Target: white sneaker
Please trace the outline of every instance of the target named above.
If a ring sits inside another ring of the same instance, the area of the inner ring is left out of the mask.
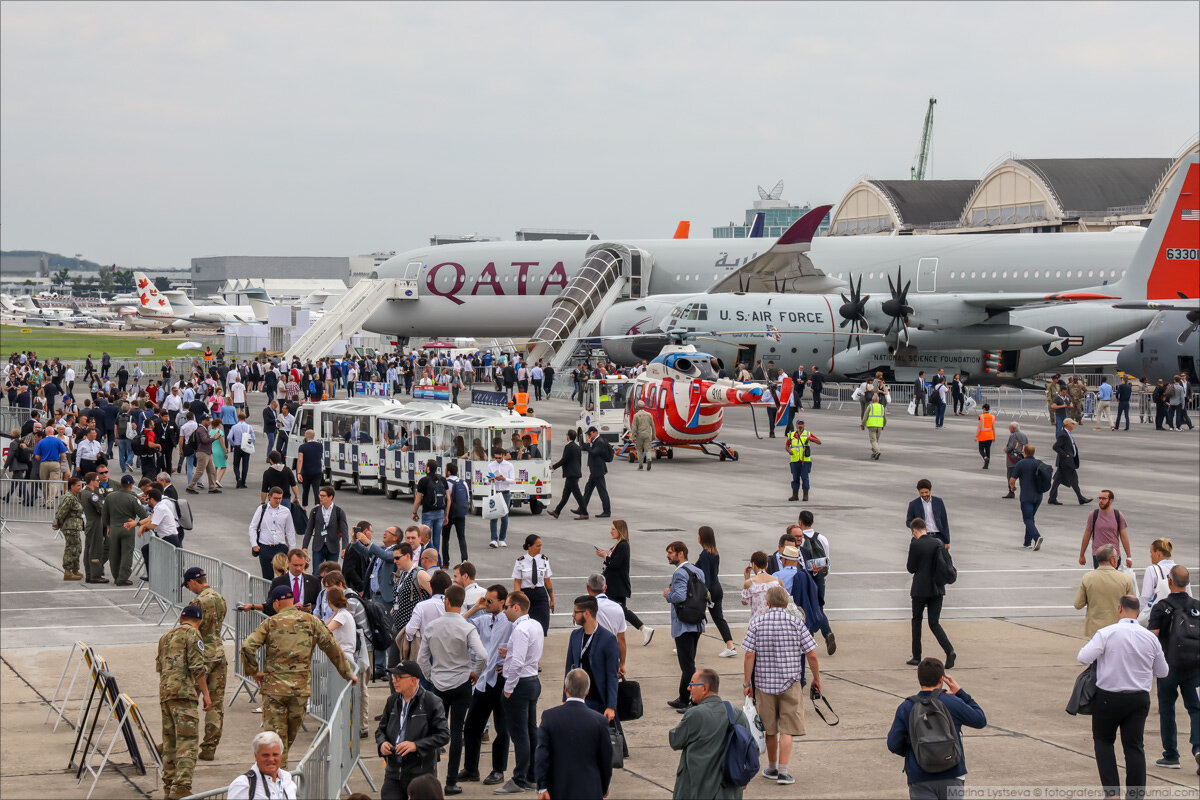
[[[674,648],[672,649],[672,653],[677,655],[677,650],[678,649]]]
[[[727,648],[717,655],[722,658],[731,658],[737,655],[737,651],[736,648]]]
[[[655,629],[649,626],[643,625],[641,631],[643,638],[643,646],[649,645],[652,639]]]
[[[488,545],[490,549],[491,548],[494,549],[499,547],[499,543],[495,540],[490,540]]]
[[[505,548],[508,546],[506,541],[502,540],[498,543],[501,548]]]

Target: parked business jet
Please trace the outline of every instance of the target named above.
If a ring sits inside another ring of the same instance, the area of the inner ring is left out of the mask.
[[[250,308],[233,306],[225,304],[196,305],[181,291],[160,292],[144,274],[136,272],[135,279],[139,292],[139,312],[143,317],[164,323],[173,328],[184,327],[178,323],[221,327],[227,324],[243,324],[256,322],[254,311]]]

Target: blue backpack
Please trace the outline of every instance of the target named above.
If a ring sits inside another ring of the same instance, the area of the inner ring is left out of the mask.
[[[730,724],[726,736],[722,776],[724,787],[743,787],[749,784],[758,772],[760,764],[758,746],[753,736],[747,728],[735,722],[735,713],[731,703],[724,701]]]
[[[461,512],[461,514],[456,513],[456,516],[461,516],[466,514],[470,506],[470,497],[468,488],[466,482],[460,479],[452,484],[452,509],[456,512]]]

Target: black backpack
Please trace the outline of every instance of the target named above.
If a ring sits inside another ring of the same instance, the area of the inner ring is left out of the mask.
[[[447,486],[445,481],[440,476],[434,475],[429,475],[431,486],[428,496],[423,498],[423,510],[428,511],[438,511],[446,509],[447,499]]]
[[[908,729],[910,746],[919,767],[927,773],[943,773],[962,762],[963,752],[955,724],[943,702],[939,698],[943,690],[937,688],[925,699],[916,694],[908,699],[913,703],[909,714]]]
[[[151,452],[149,447],[148,432],[148,427],[144,426],[133,440],[131,448],[135,455],[147,455]]]
[[[957,578],[957,572],[949,552],[944,545],[937,548],[936,559],[933,577],[935,584],[942,586],[953,584]]]
[[[1180,669],[1185,670],[1196,666],[1200,661],[1200,601],[1180,595],[1186,602],[1182,609],[1172,603],[1168,604],[1170,609],[1170,625],[1167,635],[1167,642],[1164,650],[1167,663],[1172,670]]]
[[[827,576],[829,572],[826,549],[820,542],[818,533],[814,531],[813,536],[804,535],[799,547],[804,558],[804,564],[809,565],[814,559],[825,559],[825,563],[821,565],[816,569],[810,571],[814,578],[818,579]]]
[[[705,618],[708,602],[708,591],[702,575],[696,570],[685,568],[688,574],[687,587],[687,593],[684,600],[675,604],[676,616],[681,623],[693,625],[698,624]]]
[[[363,598],[355,594],[362,604],[367,617],[369,630],[362,632],[374,651],[382,652],[387,649],[393,642],[391,618],[386,606],[376,601]],[[348,591],[347,597],[353,592]]]
[[[1043,493],[1049,492],[1052,486],[1053,471],[1049,464],[1039,461],[1033,476],[1033,485],[1036,491]]]

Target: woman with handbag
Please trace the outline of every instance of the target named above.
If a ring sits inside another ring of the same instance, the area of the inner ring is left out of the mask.
[[[698,531],[698,540],[701,550],[695,564],[704,574],[705,582],[709,595],[708,613],[723,638],[725,649],[717,655],[722,658],[732,658],[738,653],[731,632],[722,612],[723,589],[719,580],[719,571],[720,559],[715,540],[715,533],[710,526],[701,526]]]
[[[640,631],[643,637],[643,646],[649,645],[655,629],[644,624],[640,619],[628,606],[628,601],[632,593],[630,575],[630,547],[628,527],[624,520],[613,520],[610,530],[610,535],[616,542],[611,549],[594,548],[596,555],[604,559],[603,574],[606,581],[606,595],[622,607],[627,624]]]

